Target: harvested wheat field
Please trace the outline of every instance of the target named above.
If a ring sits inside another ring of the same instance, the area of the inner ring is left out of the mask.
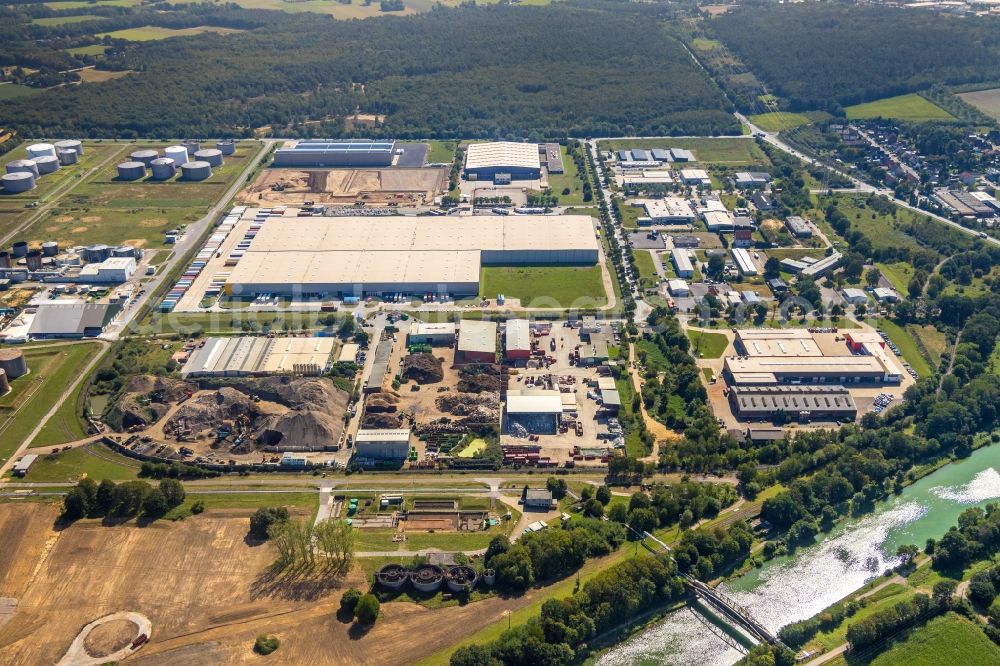
[[[368,587],[358,566],[344,581],[321,575],[298,577],[269,575],[272,553],[267,545],[251,546],[245,541],[250,511],[214,510],[179,522],[159,521],[140,528],[134,522],[108,527],[95,520],[84,520],[60,530],[52,529],[59,508],[53,505],[0,503],[0,531],[9,539],[0,553],[0,597],[18,597],[17,610],[7,623],[0,626],[0,650],[6,663],[51,664],[59,661],[84,624],[110,613],[127,610],[144,614],[152,623],[151,640],[126,661],[146,665],[240,664],[261,659],[251,651],[254,638],[261,633],[276,634],[281,640],[280,663],[407,664],[449,646],[461,637],[458,626],[470,631],[501,619],[503,611],[529,603],[535,592],[516,599],[491,598],[472,604],[432,610],[408,602],[385,603],[378,623],[366,633],[337,618],[341,590],[347,586]],[[111,627],[90,638],[102,653],[120,643],[124,627]]]

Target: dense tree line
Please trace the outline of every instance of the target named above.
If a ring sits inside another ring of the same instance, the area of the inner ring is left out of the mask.
[[[933,84],[952,84],[989,80],[996,77],[996,62],[1000,49],[996,36],[1000,31],[1000,19],[986,16],[970,21],[935,12],[892,7],[809,3],[796,5],[744,5],[711,20],[708,27],[761,78],[775,94],[788,100],[792,110],[824,109],[838,114],[842,106],[929,88]]]
[[[498,640],[486,645],[475,645],[459,648],[451,657],[452,666],[542,665],[549,666],[574,663],[586,653],[586,644],[590,639],[651,607],[682,598],[684,586],[669,558],[664,555],[629,559],[602,572],[570,597],[545,601],[539,617],[504,633]]]
[[[155,487],[144,481],[128,481],[118,484],[106,479],[98,483],[89,478],[83,478],[64,497],[62,519],[71,521],[86,517],[103,517],[108,516],[125,518],[141,515],[150,518],[159,518],[166,514],[170,509],[183,503],[185,496],[183,485],[175,479],[164,479]]]
[[[984,508],[970,508],[960,515],[956,526],[951,527],[947,533],[933,545],[933,563],[935,568],[946,570],[960,570],[974,561],[990,557],[1000,550],[1000,511],[996,505],[990,504]]]
[[[860,621],[848,625],[846,638],[852,650],[865,647],[884,639],[903,629],[925,621],[931,617],[951,608],[950,594],[932,597],[919,592],[910,599],[901,601],[886,609],[876,612]]]
[[[586,558],[607,555],[625,541],[625,529],[617,523],[582,517],[568,522],[559,527],[524,534],[515,544],[511,544],[505,536],[497,536],[491,541],[484,558],[486,567],[496,570],[498,586],[514,590],[523,590],[539,582],[563,576],[581,566]]]
[[[399,137],[552,137],[629,134],[716,134],[738,130],[723,98],[678,42],[663,33],[654,7],[610,5],[590,0],[586,10],[564,6],[440,8],[422,15],[341,22],[326,16],[239,9],[230,5],[199,9],[187,6],[178,20],[233,26],[244,16],[247,31],[224,36],[211,34],[129,44],[106,57],[101,67],[135,70],[136,74],[95,86],[74,86],[45,92],[28,103],[12,100],[0,104],[0,114],[31,135],[79,135],[101,137],[249,136],[257,128],[269,125],[285,135],[328,131],[335,128],[302,124],[309,119],[332,122],[359,111],[386,115],[385,121],[362,133]],[[266,28],[250,29],[266,15]],[[126,17],[102,19],[101,23],[132,20]],[[89,23],[66,31],[91,29]]]

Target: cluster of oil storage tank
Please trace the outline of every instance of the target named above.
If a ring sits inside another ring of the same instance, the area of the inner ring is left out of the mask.
[[[10,251],[0,251],[0,269],[11,268],[19,260],[23,259],[27,268],[32,271],[38,271],[42,269],[44,260],[55,258],[59,253],[58,243],[54,241],[49,241],[42,243],[41,248],[32,250],[26,241],[18,241],[13,243]]]
[[[39,177],[55,172],[63,166],[77,163],[79,156],[83,154],[83,146],[79,140],[64,140],[55,144],[43,143],[32,144],[26,148],[27,158],[13,160],[6,165],[6,173],[1,177],[4,193],[15,194],[30,191],[36,186]]]
[[[16,379],[28,373],[28,367],[23,352],[18,349],[0,349],[0,396],[8,392],[10,388],[9,381]]]
[[[212,176],[214,167],[221,167],[224,163],[224,156],[234,154],[236,149],[235,142],[231,140],[218,141],[215,148],[202,149],[200,143],[193,141],[186,141],[181,144],[165,147],[162,158],[154,149],[143,149],[132,152],[129,160],[118,165],[118,180],[135,181],[146,177],[148,169],[153,180],[166,180],[175,177],[179,168],[183,180],[196,181],[204,180]]]
[[[399,564],[388,564],[380,569],[374,576],[376,584],[390,590],[399,590],[408,582],[419,592],[430,593],[435,592],[444,584],[452,593],[465,593],[470,591],[480,582],[492,586],[495,582],[495,572],[489,568],[480,575],[473,567],[465,565],[455,565],[447,569],[431,564],[425,564],[411,570]]]

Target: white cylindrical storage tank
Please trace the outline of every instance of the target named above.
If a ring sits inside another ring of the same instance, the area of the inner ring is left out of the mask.
[[[4,174],[1,178],[4,191],[8,193],[20,193],[28,191],[34,188],[36,184],[35,175],[30,172],[15,172]]]
[[[56,143],[55,146],[58,154],[58,150],[74,150],[78,156],[84,154],[83,144],[78,140],[64,140]]]
[[[130,154],[130,158],[132,161],[139,162],[148,167],[150,166],[151,162],[158,158],[158,153],[154,150],[144,149],[135,151]]]
[[[119,180],[132,181],[145,177],[146,173],[145,165],[140,162],[129,161],[118,164],[117,169]]]
[[[204,180],[212,176],[212,170],[211,166],[208,162],[200,161],[193,161],[181,165],[182,174],[183,180],[196,181]]]
[[[190,155],[200,150],[200,142],[193,140],[186,140],[181,143],[187,150]]]
[[[46,143],[38,143],[28,146],[26,150],[30,158],[36,158],[44,156],[56,157],[56,149],[52,144]]]
[[[75,164],[78,162],[78,153],[76,150],[68,149],[61,149],[56,152],[60,163],[64,166]]]
[[[167,158],[159,158],[153,160],[150,165],[153,179],[160,180],[165,180],[174,177],[176,173],[176,166],[173,159]]]
[[[206,162],[213,167],[223,166],[223,155],[220,149],[205,149],[197,151],[194,155],[196,160]]]
[[[37,164],[34,160],[26,159],[20,159],[12,161],[7,164],[6,169],[8,173],[12,173],[25,172],[33,174],[35,176],[39,175]]]
[[[222,140],[217,142],[216,147],[223,155],[233,155],[236,150],[236,146],[234,140]]]
[[[41,249],[44,257],[54,257],[58,255],[59,249],[58,243],[54,241],[48,241],[43,243],[42,244]]]
[[[490,586],[494,586],[496,579],[496,575],[495,570],[491,569],[486,569],[483,573],[481,580],[486,584]]]
[[[189,161],[187,147],[176,145],[167,147],[164,151],[164,157],[172,159],[176,167],[182,165]]]
[[[41,156],[35,160],[38,171],[40,175],[45,174],[52,173],[58,170],[60,166],[58,158],[54,156]]]

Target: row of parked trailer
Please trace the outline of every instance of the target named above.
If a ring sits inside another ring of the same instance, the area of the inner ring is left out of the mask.
[[[230,233],[246,208],[242,207],[235,207],[221,220],[218,226],[206,243],[199,251],[191,263],[165,297],[160,306],[161,312],[172,312],[180,300],[187,292]]]

